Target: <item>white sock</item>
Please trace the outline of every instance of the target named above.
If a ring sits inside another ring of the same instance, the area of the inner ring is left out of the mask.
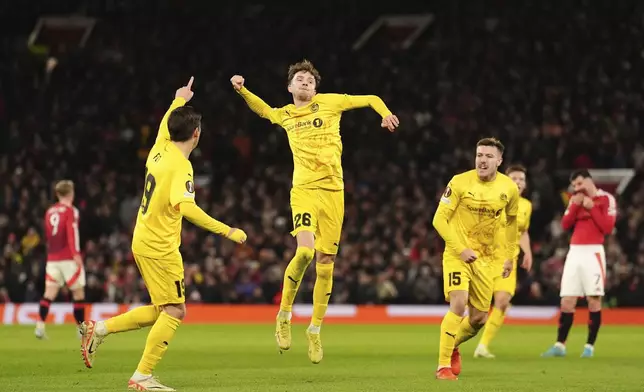
[[[481,349],[486,350],[487,348],[486,346],[481,343],[479,343],[477,347],[479,349]]]
[[[565,348],[566,348],[564,344],[560,342],[556,342],[554,346],[565,350]]]
[[[594,350],[594,346],[590,344],[585,344],[585,346],[583,347],[590,349],[590,350]]]
[[[96,335],[101,336],[106,336],[108,333],[107,329],[105,325],[104,321],[98,321],[97,323],[96,321],[95,331]]]
[[[137,371],[135,371],[132,376],[131,379],[133,379],[137,381],[142,381],[146,379],[151,377],[151,375],[146,375],[141,373]]]
[[[320,333],[321,326],[315,326],[311,324],[310,326],[309,324],[308,331],[309,333],[318,334]]]
[[[284,320],[288,320],[290,321],[292,317],[292,312],[280,310],[278,314],[278,318]]]

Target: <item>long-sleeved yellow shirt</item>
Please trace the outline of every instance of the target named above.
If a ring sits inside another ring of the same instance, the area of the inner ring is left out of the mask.
[[[433,220],[433,225],[446,243],[445,257],[459,258],[460,254],[466,249],[470,249],[474,251],[479,259],[491,262],[498,260],[513,260],[518,241],[518,234],[517,217],[519,201],[519,195],[517,186],[510,178],[498,172],[494,181],[481,181],[475,169],[452,177],[442,197]],[[499,240],[499,233],[505,233],[506,237],[504,242]],[[507,227],[506,220],[501,215],[504,210],[507,217]]]
[[[261,117],[267,119],[272,123],[280,126],[286,131],[293,156],[294,165],[293,182],[293,187],[320,188],[334,190],[340,190],[344,189],[341,157],[343,148],[340,133],[340,120],[343,111],[370,106],[383,118],[392,114],[381,99],[374,95],[355,96],[343,94],[316,94],[309,104],[298,108],[291,104],[278,108],[272,108],[261,99],[244,87],[239,92],[252,110]]]

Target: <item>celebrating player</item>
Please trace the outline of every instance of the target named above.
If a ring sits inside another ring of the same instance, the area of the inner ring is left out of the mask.
[[[435,378],[445,380],[456,380],[461,370],[461,359],[458,346],[476,335],[485,322],[492,300],[495,278],[500,275],[508,279],[512,270],[518,239],[517,217],[519,200],[518,186],[508,177],[497,171],[502,162],[503,144],[495,138],[484,138],[477,143],[475,164],[476,168],[453,177],[444,191],[433,220],[433,225],[446,244],[443,256],[443,275],[445,296],[449,303],[449,309],[441,324],[439,351],[439,363]],[[500,257],[505,259],[502,272],[497,261]],[[498,241],[498,235],[505,233],[505,241]],[[464,318],[465,309],[469,303],[469,316]],[[507,218],[501,218],[504,210]]]
[[[503,324],[506,312],[516,289],[517,279],[516,274],[517,262],[519,255],[521,249],[524,253],[522,267],[529,271],[532,265],[532,253],[530,243],[530,237],[528,232],[532,211],[532,205],[530,201],[524,197],[520,197],[518,207],[517,224],[519,232],[519,242],[520,250],[517,246],[513,260],[513,268],[509,277],[505,279],[500,276],[494,277],[494,306],[487,320],[480,342],[475,351],[474,357],[494,358],[493,354],[489,352],[488,348],[490,343],[497,333]],[[513,165],[507,168],[506,174],[517,184],[520,196],[526,188],[526,168],[521,165]],[[505,219],[504,213],[501,219]]]
[[[192,77],[187,85],[178,89],[173,102],[161,122],[157,138],[147,158],[145,183],[142,200],[133,236],[132,249],[136,263],[151,297],[152,305],[139,307],[118,316],[100,322],[90,321],[82,324],[83,337],[81,351],[86,366],[92,368],[97,348],[108,334],[134,330],[144,327],[151,326],[143,355],[136,370],[128,383],[128,388],[142,391],[175,391],[161,384],[151,373],[164,355],[171,340],[186,313],[183,261],[179,250],[181,238],[182,217],[205,229],[242,244],[246,239],[246,234],[241,230],[232,228],[212,218],[196,205],[192,165],[188,158],[197,145],[201,134],[201,115],[189,106],[184,106],[193,96]]]
[[[574,228],[562,275],[560,292],[561,304],[557,342],[541,356],[548,357],[559,357],[567,355],[565,344],[573,322],[574,313],[578,298],[585,296],[588,303],[589,314],[587,342],[580,357],[592,357],[594,353],[594,346],[601,323],[601,306],[604,290],[606,262],[603,244],[605,237],[611,233],[615,224],[617,210],[615,198],[610,194],[597,188],[588,170],[575,170],[569,178],[574,191],[561,222],[564,231]]]
[[[297,238],[297,249],[285,272],[280,310],[276,318],[276,339],[280,350],[288,350],[291,345],[291,318],[292,306],[302,278],[317,250],[316,277],[313,296],[313,312],[311,322],[306,334],[309,342],[309,358],[314,364],[322,361],[323,353],[320,337],[320,328],[326,312],[332,288],[334,263],[340,241],[344,214],[343,173],[341,162],[342,147],[339,124],[342,112],[352,109],[370,106],[382,117],[381,126],[392,132],[399,126],[399,120],[376,95],[356,96],[341,94],[318,94],[320,75],[311,62],[305,60],[288,67],[288,91],[293,95],[293,103],[280,108],[272,108],[244,87],[244,77],[237,75],[230,80],[234,88],[244,99],[250,108],[260,116],[285,129],[293,155],[294,164],[293,185],[291,192],[291,205],[294,229],[291,234]]]
[[[48,315],[50,306],[57,296],[61,286],[65,285],[72,291],[73,307],[73,312],[76,322],[80,325],[84,320],[85,316],[84,299],[85,275],[81,256],[78,226],[79,220],[79,211],[73,206],[74,196],[74,185],[72,181],[64,180],[55,184],[55,191],[58,202],[48,209],[45,215],[44,224],[47,241],[47,253],[45,291],[40,303],[39,311],[40,319],[36,325],[35,334],[37,338],[42,339],[46,338],[45,329],[45,322]]]

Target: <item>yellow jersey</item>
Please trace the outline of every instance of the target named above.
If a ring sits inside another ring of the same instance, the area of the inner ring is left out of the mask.
[[[443,256],[457,258],[466,249],[472,249],[480,260],[493,261],[499,258],[509,259],[514,252],[514,248],[506,248],[505,244],[512,244],[516,247],[518,237],[508,235],[508,240],[500,243],[497,239],[500,232],[506,233],[506,221],[503,217],[503,211],[508,216],[517,217],[520,196],[516,184],[507,176],[499,172],[493,181],[481,181],[475,169],[455,176],[451,179],[442,196],[434,218],[434,225],[447,244]]]
[[[186,104],[184,98],[176,98],[163,118],[161,122],[156,140],[147,158],[145,184],[140,208],[138,213],[132,241],[132,251],[136,254],[156,259],[162,259],[168,257],[180,257],[179,248],[181,241],[182,217],[178,207],[181,202],[195,202],[195,189],[193,179],[193,168],[191,163],[175,145],[171,142],[167,124],[170,113],[175,109]]]
[[[519,200],[517,218],[517,225],[519,239],[524,232],[526,232],[529,230],[532,211],[532,203],[527,199],[523,197],[520,197]],[[516,247],[514,254],[514,259],[518,258],[520,251],[520,247]],[[499,235],[499,241],[505,241],[505,235]],[[504,211],[503,214],[503,220],[506,221],[506,216]]]
[[[294,167],[293,178],[293,187],[320,188],[332,190],[344,190],[343,173],[341,158],[343,148],[340,133],[340,122],[342,112],[352,109],[370,106],[383,118],[392,114],[382,100],[375,95],[355,96],[344,94],[316,94],[307,105],[297,108],[293,103],[280,108],[272,108],[262,100],[244,87],[239,92],[251,109],[260,116],[283,128],[286,132],[293,156]]]

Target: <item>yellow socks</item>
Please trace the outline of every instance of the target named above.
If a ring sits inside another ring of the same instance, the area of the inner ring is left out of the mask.
[[[177,328],[180,324],[181,320],[171,316],[167,312],[162,312],[150,330],[146,342],[145,350],[137,368],[138,372],[143,375],[151,375],[154,369],[165,353],[169,343],[173,337]]]
[[[463,317],[459,316],[451,311],[448,311],[441,324],[441,328],[439,346],[439,368],[451,366],[451,356],[456,344],[456,339],[460,324],[463,320]]]
[[[469,340],[476,335],[482,326],[475,327],[471,325],[469,317],[465,317],[460,324],[459,327],[455,343],[456,348],[461,344]]]
[[[485,327],[480,343],[482,345],[488,347],[491,342],[496,335],[503,324],[504,323],[505,313],[501,310],[495,307],[494,307],[486,322]]]
[[[134,330],[153,325],[159,316],[158,308],[153,305],[144,306],[138,307],[127,312],[104,321],[105,329],[106,327],[108,333],[116,333]]]
[[[330,263],[326,264],[316,263],[316,279],[313,294],[313,312],[311,321],[311,325],[315,327],[320,327],[327,310],[333,284],[333,275],[334,263]]]
[[[291,312],[294,300],[305,272],[314,257],[314,249],[303,247],[298,247],[294,256],[288,265],[285,271],[281,302],[280,307],[280,312]]]

